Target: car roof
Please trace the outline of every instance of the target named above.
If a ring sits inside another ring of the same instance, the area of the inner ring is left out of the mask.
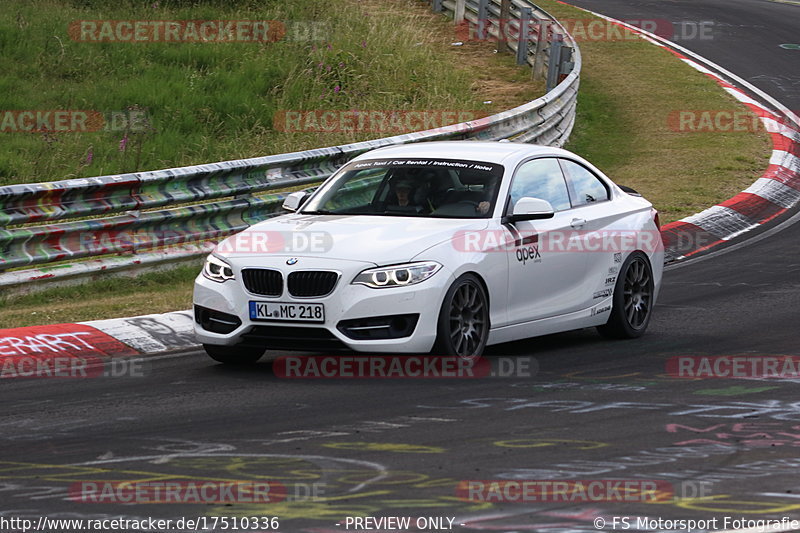
[[[516,160],[539,155],[573,155],[568,151],[548,146],[509,142],[485,141],[442,141],[413,143],[379,148],[360,155],[353,160],[359,160],[392,157],[421,157],[447,159],[459,159],[488,162],[500,164],[510,160]]]

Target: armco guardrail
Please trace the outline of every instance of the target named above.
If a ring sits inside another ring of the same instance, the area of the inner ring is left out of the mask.
[[[0,288],[27,291],[40,288],[29,282],[89,277],[111,271],[176,263],[207,253],[215,241],[278,213],[284,194],[269,191],[320,182],[353,157],[376,147],[424,141],[472,139],[479,140],[508,140],[562,146],[570,135],[574,122],[581,63],[580,52],[571,37],[552,17],[532,4],[521,0],[433,0],[433,9],[451,13],[456,23],[473,25],[469,31],[479,31],[478,38],[512,35],[504,23],[515,27],[518,34],[503,45],[516,52],[519,63],[526,63],[543,77],[546,71],[553,88],[540,98],[513,109],[475,121],[369,141],[286,154],[155,171],[25,185],[0,186]]]

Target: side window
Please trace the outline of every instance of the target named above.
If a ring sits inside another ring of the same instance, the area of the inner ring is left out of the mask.
[[[543,158],[526,162],[519,167],[513,179],[510,191],[512,207],[521,197],[533,197],[543,199],[550,202],[555,211],[565,210],[571,207],[567,188],[562,171],[556,159],[552,158]]]
[[[563,165],[573,194],[573,203],[575,207],[591,203],[603,201],[609,199],[609,191],[596,175],[581,165],[572,161],[561,159]]]

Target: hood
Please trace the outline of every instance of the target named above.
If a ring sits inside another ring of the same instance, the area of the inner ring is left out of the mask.
[[[292,214],[278,217],[255,224],[246,230],[228,238],[218,244],[215,253],[223,257],[247,256],[251,257],[314,257],[372,263],[379,266],[406,262],[433,246],[450,240],[455,237],[458,231],[484,229],[488,223],[488,219],[445,219],[385,216],[321,215]]]

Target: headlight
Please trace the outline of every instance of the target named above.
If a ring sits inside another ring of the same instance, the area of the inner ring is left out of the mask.
[[[416,284],[421,282],[427,279],[436,273],[442,266],[438,263],[432,261],[428,261],[365,270],[356,276],[352,283],[365,285],[372,288],[381,288],[405,286]]]
[[[203,275],[208,279],[220,283],[225,281],[234,279],[234,275],[231,267],[228,263],[213,255],[209,255],[206,259],[203,269]]]

